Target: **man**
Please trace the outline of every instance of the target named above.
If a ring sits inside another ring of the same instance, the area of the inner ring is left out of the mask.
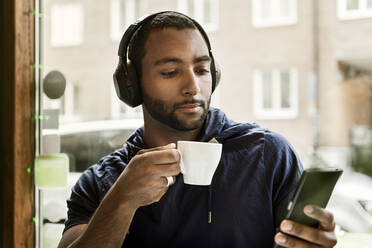
[[[294,190],[302,170],[301,163],[292,148],[283,137],[254,125],[237,123],[230,120],[218,109],[209,108],[212,91],[215,87],[218,79],[212,66],[214,62],[207,39],[192,19],[174,12],[165,12],[151,16],[133,36],[129,49],[129,58],[134,66],[139,80],[144,118],[144,127],[139,128],[128,140],[124,147],[105,157],[85,171],[73,189],[68,204],[69,210],[65,231],[58,247],[271,247],[274,241],[285,247],[333,247],[336,241],[332,214],[314,206],[307,206],[305,214],[320,221],[319,229],[308,227],[286,220],[282,221],[286,206]],[[213,138],[224,145],[220,163],[215,173],[210,187],[184,184],[179,165],[180,156],[174,144],[179,140],[209,141]],[[212,218],[208,220],[208,211],[212,211]],[[126,59],[126,51],[120,55]],[[276,229],[280,224],[280,232],[276,233]]]

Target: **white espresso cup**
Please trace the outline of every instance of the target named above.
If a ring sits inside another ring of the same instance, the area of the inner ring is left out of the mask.
[[[181,157],[180,162],[181,173],[183,174],[184,183],[194,185],[210,185],[215,171],[219,163],[221,157],[222,151],[222,144],[216,143],[201,142],[187,141],[177,141],[177,149],[180,153]]]

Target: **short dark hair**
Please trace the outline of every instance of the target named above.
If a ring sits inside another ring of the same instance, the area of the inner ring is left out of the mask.
[[[134,65],[136,69],[137,76],[141,79],[142,67],[142,60],[146,54],[145,45],[150,33],[152,30],[170,28],[176,28],[177,30],[181,30],[189,28],[193,29],[197,29],[197,28],[191,19],[181,14],[174,12],[164,12],[166,13],[161,13],[155,16],[151,19],[146,22],[133,36],[129,44],[128,51],[128,57]]]

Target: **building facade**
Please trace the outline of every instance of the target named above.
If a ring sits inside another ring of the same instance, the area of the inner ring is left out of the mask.
[[[121,36],[128,25],[142,15],[164,10],[176,10],[191,15],[204,26],[209,34],[215,58],[222,68],[222,77],[220,85],[214,94],[212,104],[224,110],[230,118],[243,122],[255,122],[285,136],[295,147],[304,159],[316,149],[343,155],[350,145],[351,128],[356,124],[371,129],[371,112],[372,28],[372,0],[331,0],[327,1],[271,0],[253,0],[249,1],[235,0],[119,0],[102,1],[80,0],[44,0],[43,45],[43,61],[45,74],[52,70],[59,70],[66,76],[68,86],[63,100],[51,101],[45,97],[44,108],[61,107],[62,122],[139,118],[141,114],[141,108],[131,109],[119,103],[113,89],[112,74],[117,64],[117,50]],[[339,156],[340,160],[345,162],[348,158]]]

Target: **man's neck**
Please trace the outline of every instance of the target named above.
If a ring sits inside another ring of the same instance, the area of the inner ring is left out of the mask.
[[[193,141],[197,140],[200,134],[202,128],[201,127],[197,129],[189,131],[182,131],[174,129],[160,122],[155,120],[144,110],[144,132],[143,137],[145,145],[150,148],[167,145],[167,144],[174,143],[176,144],[178,140],[184,140]]]

